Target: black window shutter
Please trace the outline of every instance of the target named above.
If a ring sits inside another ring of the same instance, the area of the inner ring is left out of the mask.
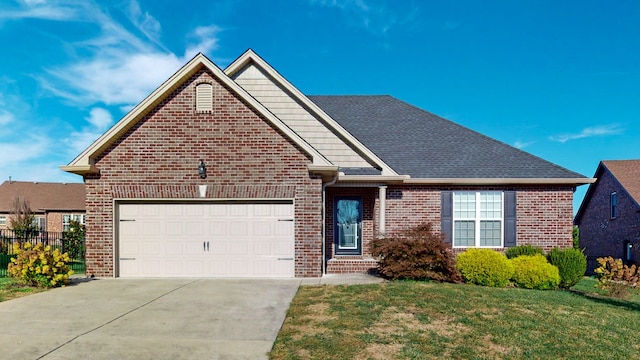
[[[447,243],[452,243],[451,235],[453,230],[452,217],[452,191],[441,191],[441,232],[444,236],[444,241]]]
[[[504,191],[504,247],[512,247],[516,246],[516,191]]]

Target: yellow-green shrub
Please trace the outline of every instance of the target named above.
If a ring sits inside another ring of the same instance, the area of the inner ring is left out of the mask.
[[[67,253],[62,253],[57,249],[51,251],[50,247],[42,244],[33,245],[27,243],[22,247],[18,244],[14,244],[13,250],[16,257],[12,259],[8,267],[9,276],[16,278],[23,283],[28,285],[44,287],[56,287],[65,285],[69,277],[73,272],[68,265],[70,260]]]
[[[560,282],[560,275],[557,267],[549,263],[543,255],[537,254],[535,255],[527,255],[519,256],[510,260],[514,269],[514,273],[512,279],[515,284],[519,287],[531,289],[547,290],[556,288]]]
[[[484,286],[501,287],[507,286],[514,272],[513,267],[507,258],[502,254],[490,249],[470,249],[457,256],[457,267],[466,282]]]

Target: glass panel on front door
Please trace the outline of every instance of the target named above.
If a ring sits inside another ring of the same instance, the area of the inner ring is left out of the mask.
[[[335,202],[335,234],[337,242],[336,254],[361,254],[362,213],[362,202],[360,198],[337,198]]]

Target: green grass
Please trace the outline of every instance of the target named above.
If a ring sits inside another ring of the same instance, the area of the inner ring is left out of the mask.
[[[589,358],[627,359],[636,357],[640,350],[640,338],[636,337],[640,325],[640,298],[636,296],[624,301],[600,296],[593,287],[595,280],[585,278],[571,291],[542,291],[511,288],[506,289],[464,285],[411,282],[397,282],[368,285],[336,286],[302,286],[293,301],[270,356],[274,359],[436,359],[444,358],[465,359],[566,359]]]
[[[0,302],[9,300],[44,291],[48,289],[27,286],[19,283],[13,278],[0,278]]]

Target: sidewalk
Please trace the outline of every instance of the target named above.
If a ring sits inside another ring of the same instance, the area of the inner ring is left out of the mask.
[[[361,273],[356,273],[352,274],[326,274],[322,277],[318,278],[303,278],[300,285],[344,285],[367,284],[381,283],[387,281],[383,279],[383,278],[367,274]]]

